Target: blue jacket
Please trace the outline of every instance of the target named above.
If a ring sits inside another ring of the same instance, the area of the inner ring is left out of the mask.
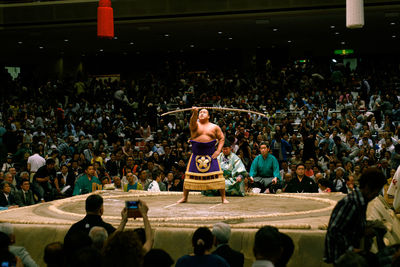
[[[286,162],[288,158],[288,154],[292,151],[292,147],[286,140],[282,139],[281,140],[281,148],[284,162],[285,160]],[[274,155],[278,160],[279,155],[276,155],[274,151],[273,152],[274,145],[276,141],[274,138],[271,143],[270,148],[272,151]]]

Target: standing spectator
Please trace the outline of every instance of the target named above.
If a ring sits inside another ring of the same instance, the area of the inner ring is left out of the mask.
[[[382,173],[376,168],[367,168],[362,174],[360,178],[360,187],[355,187],[354,191],[338,202],[331,215],[325,240],[325,253],[324,260],[328,263],[333,263],[337,261],[339,257],[349,250],[356,252],[362,251],[361,246],[362,246],[361,241],[365,234],[366,228],[366,210],[368,203],[376,197],[386,183],[386,179]]]
[[[89,235],[90,230],[95,226],[99,226],[104,227],[109,235],[115,232],[117,229],[112,226],[111,224],[107,223],[102,220],[102,216],[104,211],[103,203],[103,199],[100,195],[92,194],[87,197],[85,202],[85,206],[86,216],[81,220],[71,226],[66,235],[64,239],[65,240],[72,236],[75,232],[81,232],[85,234],[85,235]],[[122,231],[126,225],[127,219],[127,211],[125,207],[121,212],[122,218],[118,230]]]
[[[30,176],[32,182],[32,180],[34,175],[38,170],[38,169],[46,164],[46,160],[39,154],[39,148],[36,146],[34,146],[33,151],[34,154],[28,158],[27,165],[27,169],[30,173]]]

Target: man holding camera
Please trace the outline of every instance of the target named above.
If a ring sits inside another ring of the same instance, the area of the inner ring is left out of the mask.
[[[152,246],[153,242],[153,237],[151,227],[147,215],[148,207],[144,201],[137,201],[136,211],[132,212],[126,207],[123,208],[121,212],[121,221],[119,227],[116,229],[110,224],[103,221],[102,216],[104,212],[103,199],[99,194],[92,194],[87,197],[85,204],[86,216],[81,220],[71,226],[66,235],[64,239],[65,241],[69,236],[78,232],[82,232],[88,235],[91,229],[95,226],[99,226],[105,228],[109,236],[116,231],[123,231],[127,222],[129,217],[135,218],[140,216],[143,217],[144,226],[146,237],[146,242],[143,246],[146,251],[150,250]]]

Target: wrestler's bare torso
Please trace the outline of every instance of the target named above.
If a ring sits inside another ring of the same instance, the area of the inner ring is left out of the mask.
[[[191,140],[199,142],[209,142],[219,138],[217,136],[218,130],[218,126],[210,122],[204,123],[197,122],[197,128],[195,131],[191,131]]]
[[[217,139],[219,140],[221,136],[221,129],[216,125],[210,122],[209,121],[209,114],[207,110],[203,109],[199,111],[196,110],[198,109],[194,109],[194,114],[192,114],[192,116],[190,126],[191,136],[191,140],[199,142],[209,142],[214,140]],[[198,113],[198,121],[197,118],[197,111]]]

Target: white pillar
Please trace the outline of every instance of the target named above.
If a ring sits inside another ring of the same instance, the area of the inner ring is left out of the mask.
[[[346,27],[351,29],[358,28],[362,28],[364,25],[364,9],[363,0],[346,0]]]

